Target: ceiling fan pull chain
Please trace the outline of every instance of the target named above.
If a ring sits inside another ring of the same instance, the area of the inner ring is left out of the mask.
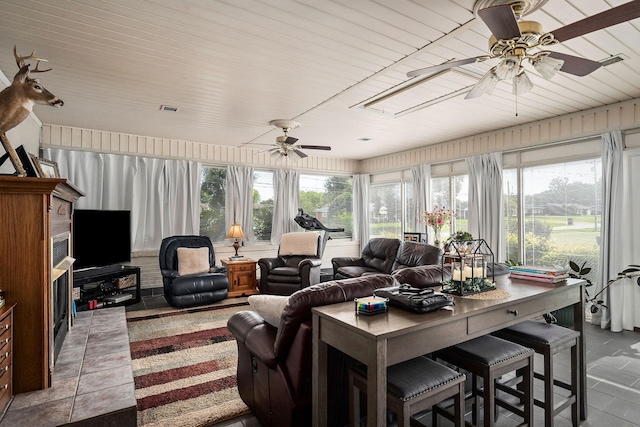
[[[515,115],[517,118],[518,114],[518,95],[516,91],[515,98]]]

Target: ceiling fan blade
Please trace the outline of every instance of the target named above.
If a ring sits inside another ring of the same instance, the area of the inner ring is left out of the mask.
[[[571,55],[555,52],[551,52],[549,56],[556,59],[563,60],[564,63],[560,69],[560,71],[579,76],[586,76],[602,66],[600,62],[595,61]]]
[[[310,145],[299,145],[298,147],[302,149],[310,149],[321,150],[330,151],[332,147],[328,146]]]
[[[464,99],[471,99],[476,98],[484,94],[484,90],[476,86],[474,86],[467,94]]]
[[[477,58],[469,58],[460,60],[452,61],[442,64],[428,67],[411,71],[407,73],[407,77],[412,77],[424,74],[433,73],[450,69],[455,67],[473,63],[477,62],[481,58],[486,58],[484,57],[479,57]]]
[[[299,140],[296,138],[290,137],[286,137],[285,141],[283,142],[286,144],[292,145]]]
[[[624,22],[640,17],[640,0],[634,0],[589,17],[565,26],[551,32],[557,40],[561,42]]]
[[[509,4],[487,7],[479,10],[478,14],[490,30],[495,38],[499,40],[508,40],[514,38],[520,37],[521,33],[513,9]]]
[[[308,157],[308,155],[301,151],[295,148],[293,148],[292,151],[296,154],[302,159]]]

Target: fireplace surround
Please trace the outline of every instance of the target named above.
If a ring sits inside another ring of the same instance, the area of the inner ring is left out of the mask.
[[[84,194],[64,178],[41,178],[0,176],[0,223],[5,231],[0,242],[0,277],[7,305],[16,304],[14,315],[14,394],[49,388],[51,384],[56,352],[53,334],[58,335],[58,347],[62,344],[70,323],[70,290],[72,279],[70,244],[72,237],[72,215],[73,203]],[[63,306],[62,310],[54,308],[54,298],[57,306]],[[57,320],[54,325],[54,311]]]

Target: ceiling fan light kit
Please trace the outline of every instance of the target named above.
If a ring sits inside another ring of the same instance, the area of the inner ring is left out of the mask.
[[[469,93],[465,98],[468,99],[472,97],[480,96],[483,93],[491,94],[497,85],[500,80],[495,71],[495,66],[490,71],[486,73]]]
[[[288,132],[292,129],[300,127],[300,123],[292,120],[282,119],[278,119],[268,122],[273,126],[281,128],[285,134],[277,137],[273,148],[267,150],[270,154],[272,159],[275,159],[276,163],[280,164],[284,159],[289,158],[296,161],[306,158],[308,155],[299,149],[312,149],[329,151],[332,148],[328,146],[308,145],[295,145],[298,140],[299,139],[288,136]]]
[[[543,78],[550,80],[559,71],[578,76],[585,76],[601,67],[603,63],[563,53],[540,50],[574,38],[640,17],[640,0],[633,0],[600,13],[557,29],[546,34],[539,22],[521,20],[521,17],[542,7],[548,0],[477,0],[474,6],[474,12],[485,23],[492,33],[489,39],[489,54],[471,58],[451,61],[446,63],[407,72],[407,77],[414,77],[425,74],[431,74],[472,63],[495,59],[500,59],[499,63],[488,71],[464,98],[474,98],[484,93],[491,94],[499,80],[511,80],[513,84],[512,93],[518,95],[533,89],[533,84],[523,68],[523,64],[528,61]]]
[[[512,79],[518,75],[522,68],[520,64],[520,58],[516,56],[508,56],[498,64],[495,68],[495,74],[499,80],[507,80]]]
[[[547,54],[548,55],[539,55],[531,60],[532,65],[541,76],[548,80],[552,78],[561,68],[564,64],[565,61],[551,57]]]
[[[520,95],[527,92],[533,88],[533,84],[526,73],[523,70],[520,74],[516,75],[513,79],[512,93],[515,95]]]

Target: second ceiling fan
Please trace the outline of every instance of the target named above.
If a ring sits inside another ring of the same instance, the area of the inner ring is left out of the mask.
[[[549,80],[559,71],[578,76],[586,76],[603,65],[599,62],[563,53],[546,50],[549,46],[640,17],[640,0],[634,0],[565,26],[545,34],[537,21],[526,21],[519,19],[526,13],[531,11],[531,0],[521,1],[495,0],[479,0],[476,4],[477,14],[492,32],[489,42],[489,54],[481,56],[453,61],[412,71],[406,74],[409,78],[425,74],[432,74],[468,64],[499,58],[500,62],[486,73],[465,97],[465,99],[475,98],[485,93],[490,94],[500,80],[511,80],[513,84],[513,93],[517,95],[528,92],[533,86],[523,67],[525,61],[531,64],[542,77]],[[537,7],[547,2],[540,0]]]
[[[291,158],[295,161],[309,156],[300,150],[302,149],[310,149],[330,151],[332,147],[328,146],[312,145],[296,145],[298,139],[288,136],[288,132],[291,130],[301,126],[300,123],[292,120],[280,119],[270,121],[271,125],[281,128],[284,132],[284,136],[278,136],[273,148],[267,150],[271,155],[271,156],[279,159],[286,158]]]

